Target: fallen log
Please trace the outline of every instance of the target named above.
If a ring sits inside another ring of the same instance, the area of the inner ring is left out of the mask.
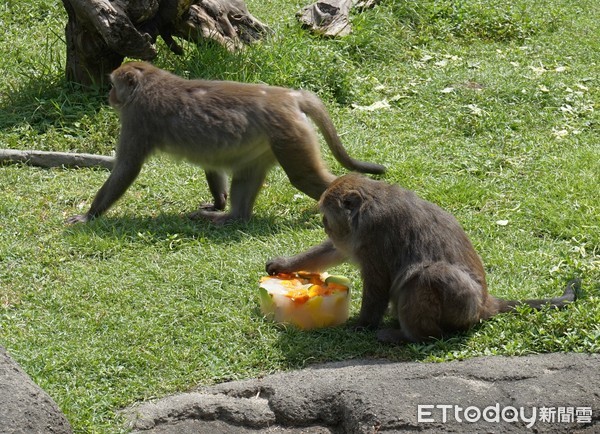
[[[29,151],[6,149],[0,149],[0,162],[17,163],[25,163],[31,165],[45,168],[60,167],[100,167],[110,169],[113,167],[114,158],[107,156],[83,153],[56,152],[40,151],[35,150]]]

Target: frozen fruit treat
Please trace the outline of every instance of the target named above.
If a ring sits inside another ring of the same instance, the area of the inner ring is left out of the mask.
[[[348,320],[350,295],[350,281],[345,277],[325,274],[299,272],[290,274],[280,274],[261,278],[259,289],[261,310],[265,316],[279,323],[291,324],[301,329],[309,329],[339,325]]]

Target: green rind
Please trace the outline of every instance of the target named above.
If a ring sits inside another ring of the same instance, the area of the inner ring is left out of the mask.
[[[275,305],[273,300],[271,296],[265,288],[259,286],[259,290],[260,306],[262,311],[264,315],[268,316],[272,316],[275,311]]]
[[[344,286],[348,288],[350,288],[351,284],[350,280],[344,276],[338,275],[329,275],[325,280],[325,284],[333,283]]]

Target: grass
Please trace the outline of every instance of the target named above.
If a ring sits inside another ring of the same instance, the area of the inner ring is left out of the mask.
[[[273,37],[240,53],[230,54],[209,43],[198,47],[187,44],[184,57],[171,56],[163,45],[156,64],[186,76],[259,82],[312,89],[324,99],[351,155],[389,166],[384,179],[412,189],[457,215],[485,262],[491,293],[505,298],[554,297],[570,277],[582,276],[585,297],[563,311],[547,309],[498,316],[463,335],[431,343],[393,347],[377,344],[372,333],[354,333],[344,327],[308,332],[278,327],[263,320],[258,311],[257,282],[269,257],[296,253],[324,238],[314,202],[293,189],[279,168],[270,173],[250,223],[217,228],[180,217],[209,196],[201,169],[160,156],[152,159],[129,191],[106,216],[86,226],[66,227],[64,218],[85,210],[108,173],[103,170],[46,170],[18,165],[0,166],[0,343],[58,403],[77,432],[120,432],[117,410],[131,403],[203,385],[266,374],[324,361],[369,357],[396,360],[444,361],[486,355],[519,355],[549,352],[599,352],[600,348],[600,216],[598,204],[600,157],[598,120],[600,43],[600,5],[594,0],[513,1],[509,6],[486,0],[391,1],[351,18],[355,33],[344,39],[318,39],[300,30],[293,17],[298,5],[290,1],[263,2],[248,0],[249,10],[276,31]],[[118,133],[118,121],[103,92],[79,89],[63,81],[65,12],[54,1],[5,1],[0,7],[1,82],[0,87],[0,147],[111,153]],[[349,276],[355,284],[352,316],[360,305],[360,278],[354,267],[345,264],[334,271]],[[336,173],[345,173],[325,149],[324,157]],[[390,107],[373,111],[360,109],[385,100]]]

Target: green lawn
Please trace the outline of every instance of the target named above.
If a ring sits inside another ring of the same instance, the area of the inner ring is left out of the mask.
[[[78,432],[119,432],[116,411],[129,404],[202,385],[260,375],[325,361],[369,357],[402,360],[443,361],[485,355],[517,355],[559,351],[600,352],[600,132],[598,114],[600,95],[600,3],[596,0],[514,0],[508,5],[489,0],[385,1],[374,9],[352,17],[354,33],[345,39],[318,39],[302,31],[293,18],[299,2],[247,0],[251,12],[274,29],[274,37],[234,55],[210,44],[200,47],[185,44],[186,54],[178,58],[161,45],[157,65],[186,76],[268,83],[314,90],[324,99],[351,155],[388,166],[384,180],[405,186],[452,212],[466,228],[485,263],[492,294],[509,298],[551,297],[560,294],[566,281],[580,275],[585,297],[564,310],[520,311],[498,316],[463,335],[427,344],[393,347],[377,344],[372,332],[354,332],[344,327],[308,332],[278,327],[264,320],[258,310],[258,282],[270,257],[297,253],[325,238],[314,201],[294,190],[279,167],[271,172],[257,202],[252,222],[219,228],[181,217],[210,196],[201,169],[158,155],[147,164],[135,184],[106,216],[88,225],[65,226],[64,218],[85,211],[109,173],[104,170],[39,169],[20,165],[0,166],[0,343],[57,402]],[[112,153],[118,133],[118,121],[103,92],[79,90],[64,81],[64,25],[67,17],[60,3],[48,0],[4,1],[0,7],[0,148]],[[353,279],[352,316],[360,305],[360,278],[356,269],[346,264],[333,271]],[[324,157],[336,174],[346,173],[324,146]],[[383,109],[365,110],[373,104],[383,102]]]

